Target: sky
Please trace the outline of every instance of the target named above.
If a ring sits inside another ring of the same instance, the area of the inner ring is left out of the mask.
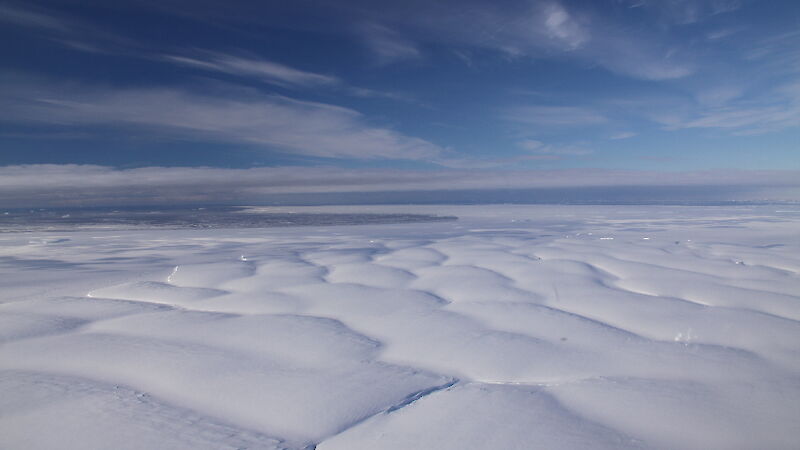
[[[275,195],[386,192],[421,192],[538,189],[578,189],[606,196],[608,187],[674,187],[685,194],[687,186],[716,200],[800,199],[800,2],[773,0],[419,1],[347,0],[334,1],[68,0],[0,2],[0,205],[15,206],[168,202],[257,202]]]

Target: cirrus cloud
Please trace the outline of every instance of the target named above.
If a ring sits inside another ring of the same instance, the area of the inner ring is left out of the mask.
[[[0,98],[0,121],[11,123],[43,124],[64,126],[125,127],[142,130],[154,136],[202,141],[213,141],[249,144],[269,150],[300,155],[327,158],[429,160],[440,156],[445,149],[423,139],[405,135],[392,129],[370,125],[362,114],[351,109],[323,103],[299,100],[279,95],[265,94],[250,89],[235,89],[216,94],[199,93],[177,88],[149,88],[127,89],[93,88],[48,84],[34,85],[19,83],[12,87],[8,82]]]

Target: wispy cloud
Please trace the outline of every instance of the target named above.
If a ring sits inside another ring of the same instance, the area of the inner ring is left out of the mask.
[[[562,159],[562,155],[542,153],[540,154],[524,154],[515,156],[491,158],[492,157],[451,157],[438,159],[433,162],[439,166],[449,169],[477,169],[481,170],[488,169],[518,169],[522,163],[536,161],[552,161]]]
[[[488,156],[462,156],[453,151],[444,152],[442,157],[429,161],[444,168],[455,169],[520,169],[520,167],[531,167],[530,162],[555,161],[592,154],[592,150],[582,145],[568,144],[552,144],[533,139],[523,139],[515,143],[517,148],[524,151],[513,155],[492,157]]]
[[[16,8],[0,5],[0,21],[51,32],[49,37],[64,46],[75,50],[92,53],[119,53],[138,58],[161,61],[207,71],[223,73],[236,76],[257,79],[267,83],[288,87],[332,86],[341,84],[341,80],[334,76],[301,70],[276,62],[254,57],[241,56],[206,50],[194,50],[179,54],[154,54],[141,48],[141,44],[118,35],[103,31],[92,25],[79,22],[73,19],[49,12],[27,9]]]
[[[546,145],[540,141],[532,139],[526,139],[517,143],[518,147],[524,150],[533,152],[537,151]]]
[[[786,107],[775,106],[746,108],[724,108],[714,109],[704,113],[697,118],[675,125],[674,128],[707,128],[730,129],[741,135],[766,133],[792,127],[800,127],[800,105],[793,105]]]
[[[605,68],[615,73],[639,79],[659,81],[681,79],[693,74],[697,69],[690,58],[685,57],[684,53],[667,43],[658,42],[651,39],[645,39],[625,32],[618,28],[608,27],[597,31],[596,38],[584,48],[580,54],[581,58]]]
[[[378,99],[385,99],[408,103],[415,103],[421,106],[425,105],[414,97],[410,95],[400,92],[378,90],[353,86],[348,86],[344,88],[344,92],[355,97]]]
[[[425,140],[404,135],[396,131],[370,125],[361,114],[354,110],[321,103],[296,100],[284,96],[268,95],[251,90],[222,91],[214,95],[194,93],[186,90],[171,88],[126,89],[77,88],[66,86],[33,86],[19,85],[0,98],[0,120],[7,122],[42,123],[67,126],[131,127],[146,131],[153,136],[250,144],[274,151],[329,158],[425,160],[435,158],[442,152],[441,148]]]
[[[619,140],[628,139],[637,135],[636,133],[632,132],[621,132],[611,135],[609,138],[613,140]]]
[[[743,94],[743,88],[740,86],[728,84],[724,84],[722,85],[717,85],[700,91],[696,96],[697,100],[701,105],[708,106],[721,106],[739,97]]]
[[[750,46],[744,50],[743,55],[744,59],[750,64],[755,64],[763,71],[767,71],[774,75],[796,75],[800,70],[800,31],[791,31],[762,38],[750,43]]]
[[[588,30],[573,18],[563,5],[556,2],[545,3],[543,10],[544,27],[551,38],[564,44],[565,48],[569,50],[577,49],[589,39]]]
[[[349,84],[337,76],[302,70],[277,62],[268,60],[254,56],[240,56],[205,50],[193,50],[178,54],[159,55],[151,59],[212,72],[222,73],[245,79],[255,80],[285,88],[307,89],[318,88],[325,88],[354,97],[391,100],[409,103],[421,103],[417,99],[407,94],[391,91],[386,91],[356,86]]]
[[[19,166],[0,166],[0,205],[6,207],[21,206],[166,203],[189,202],[237,202],[256,201],[269,194],[490,189],[559,188],[618,186],[698,186],[736,186],[740,195],[742,187],[748,187],[750,198],[767,190],[790,199],[800,199],[800,171],[719,171],[674,173],[588,169],[511,171],[503,170],[454,170],[426,171],[297,167],[282,167],[239,169],[228,169],[201,167],[147,167],[121,170],[103,166],[83,165],[23,165]]]
[[[415,44],[410,40],[404,37],[399,33],[386,26],[375,23],[361,24],[360,32],[368,49],[374,54],[379,65],[384,65],[406,60],[411,60],[421,58],[421,53]]]
[[[718,40],[730,37],[740,32],[745,28],[742,27],[731,27],[727,28],[714,29],[706,34],[707,39],[712,40]]]
[[[30,27],[60,32],[69,32],[73,27],[66,21],[46,13],[30,9],[24,9],[18,8],[8,5],[0,5],[0,22],[19,26]]]
[[[765,88],[758,83],[750,84],[746,81],[731,83],[714,80],[710,82],[700,81],[682,91],[681,95],[654,93],[590,99],[583,105],[556,107],[539,105],[507,108],[499,117],[519,125],[517,131],[523,132],[527,130],[537,135],[548,134],[551,138],[556,135],[565,136],[578,128],[585,133],[595,133],[596,138],[609,139],[625,139],[645,133],[652,128],[675,132],[688,129],[713,129],[721,133],[732,135],[745,135],[762,134],[794,128],[800,128],[800,84],[793,82],[777,83]],[[625,131],[614,132],[609,129]]]
[[[724,89],[720,92],[712,91],[708,94],[711,98],[699,96],[699,106],[685,111],[680,115],[671,115],[653,118],[670,130],[677,130],[689,128],[707,128],[725,130],[738,135],[767,133],[800,126],[800,83],[788,83],[745,96],[741,96],[741,90],[735,88],[730,92]]]
[[[654,34],[637,31],[613,20],[613,16],[593,8],[573,2],[546,0],[534,2],[508,2],[448,1],[431,4],[416,4],[407,7],[393,6],[391,15],[380,11],[385,5],[363,4],[358,10],[359,17],[370,17],[369,32],[362,32],[365,41],[384,61],[393,62],[420,57],[417,42],[443,44],[458,52],[470,49],[488,49],[518,58],[528,57],[578,61],[583,64],[602,67],[613,72],[630,77],[657,80],[683,78],[695,70],[681,52],[677,52],[674,43],[654,38]]]
[[[608,122],[608,118],[593,109],[586,107],[564,106],[521,106],[507,109],[503,116],[507,120],[520,123],[543,127],[573,127],[602,124]]]
[[[517,143],[518,147],[528,152],[540,155],[571,156],[586,155],[593,152],[589,149],[575,145],[558,145],[546,144],[540,141],[531,139],[525,139]]]
[[[5,23],[26,28],[37,36],[57,43],[65,47],[79,51],[93,53],[121,53],[123,48],[129,52],[133,49],[138,49],[138,43],[123,36],[105,30],[93,24],[62,13],[57,13],[47,9],[28,5],[24,7],[5,5],[0,5],[0,24]]]
[[[265,82],[285,86],[296,86],[305,87],[337,85],[341,82],[337,77],[300,70],[276,62],[254,58],[246,58],[214,52],[197,52],[199,56],[193,57],[178,55],[165,55],[160,58],[171,63],[188,66],[200,69],[230,74],[237,76],[260,79]]]
[[[363,43],[375,57],[378,66],[422,58],[421,43],[445,44],[463,56],[469,49],[488,49],[517,57],[527,57],[574,60],[585,64],[598,66],[626,76],[657,80],[681,78],[693,73],[694,69],[674,47],[673,42],[663,42],[646,33],[636,32],[592,8],[573,3],[551,0],[533,2],[517,1],[499,3],[449,0],[443,2],[390,5],[374,2],[355,2],[351,5],[314,5],[313,10],[329,8],[334,20],[349,22],[350,32],[360,36]],[[31,9],[9,8],[6,21],[59,32],[61,43],[75,49],[87,51],[108,51],[106,42],[113,35],[96,29],[88,30],[96,37],[87,42],[84,27],[57,15]],[[287,75],[281,68],[262,65],[248,59],[201,57],[182,55],[168,55],[175,62],[211,70],[235,74],[264,74],[266,78],[281,82],[281,74],[295,78],[298,74]],[[682,6],[676,10],[688,9],[691,2],[679,2]],[[257,10],[268,15],[271,7],[266,6]],[[258,21],[253,16],[239,20]],[[702,11],[717,11],[709,6]],[[105,39],[96,39],[98,34],[103,34]]]
[[[633,8],[639,8],[648,10],[657,16],[662,23],[678,25],[686,25],[696,23],[714,15],[731,12],[741,8],[743,0],[621,0]]]

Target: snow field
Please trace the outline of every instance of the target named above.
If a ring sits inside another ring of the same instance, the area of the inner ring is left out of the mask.
[[[277,229],[81,232],[0,234],[0,381],[0,448],[297,448],[339,449],[632,448],[796,448],[800,435],[800,214],[763,208],[470,206],[438,208],[437,212],[461,216],[459,222],[368,226]]]

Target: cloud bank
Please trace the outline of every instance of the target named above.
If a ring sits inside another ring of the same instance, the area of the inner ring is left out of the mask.
[[[784,200],[800,200],[800,171],[714,171],[673,173],[592,169],[506,171],[498,170],[449,170],[427,171],[376,169],[352,169],[317,167],[269,167],[242,169],[231,169],[200,167],[149,167],[122,169],[92,165],[19,165],[0,167],[0,204],[4,207],[192,203],[253,203],[268,201],[270,194],[310,194],[439,191],[503,189],[563,189],[588,188],[631,187],[673,187],[701,191],[705,189],[728,188],[739,197],[717,200],[756,200],[768,197]]]

